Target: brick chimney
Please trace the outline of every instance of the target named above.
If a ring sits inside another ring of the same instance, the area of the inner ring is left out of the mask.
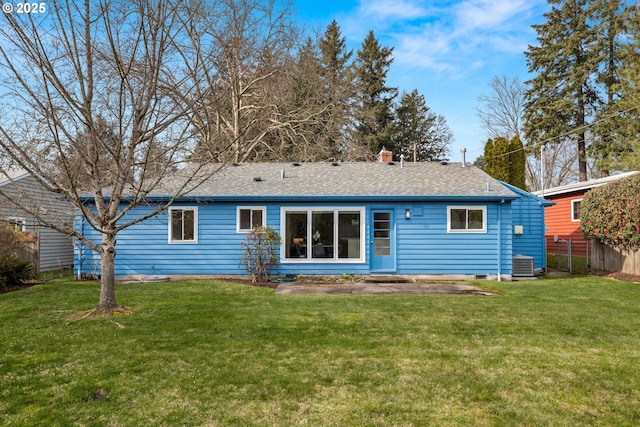
[[[378,162],[386,163],[389,162],[393,161],[393,153],[390,151],[386,150],[384,146],[379,153],[378,156]]]

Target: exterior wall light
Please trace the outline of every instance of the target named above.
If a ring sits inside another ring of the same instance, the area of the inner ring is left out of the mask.
[[[408,221],[411,217],[411,211],[408,207],[405,211],[405,217]]]

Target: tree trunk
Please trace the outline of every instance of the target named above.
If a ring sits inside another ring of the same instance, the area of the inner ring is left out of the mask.
[[[587,181],[587,170],[586,149],[585,134],[581,132],[578,137],[577,154],[578,152],[578,169],[579,181],[582,182]]]
[[[114,309],[119,307],[116,302],[115,287],[115,260],[116,252],[115,248],[116,244],[116,233],[115,232],[105,232],[102,234],[101,263],[101,277],[100,296],[99,303],[97,308],[102,309]]]

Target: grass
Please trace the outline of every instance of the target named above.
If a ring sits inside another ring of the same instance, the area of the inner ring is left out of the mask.
[[[631,426],[640,425],[640,285],[593,277],[574,277],[526,282],[480,282],[502,295],[498,297],[447,296],[275,295],[271,289],[212,281],[192,281],[118,285],[119,303],[136,309],[132,315],[106,319],[79,319],[77,313],[91,309],[98,302],[98,284],[60,280],[0,296],[0,425],[146,426],[150,425],[247,426],[384,426],[388,425],[487,426],[515,425],[548,426],[590,425]]]

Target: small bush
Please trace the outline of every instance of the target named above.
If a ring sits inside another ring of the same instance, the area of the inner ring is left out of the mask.
[[[34,277],[34,272],[31,263],[18,255],[23,244],[24,246],[24,236],[11,228],[0,228],[0,290],[5,288],[22,284],[25,281]]]
[[[276,269],[279,265],[277,250],[281,242],[280,236],[277,231],[270,227],[256,227],[246,237],[242,243],[244,253],[241,262],[252,277],[252,282],[265,281],[269,280],[272,271]]]
[[[640,174],[638,174],[591,190],[585,194],[580,210],[581,229],[587,237],[595,238],[603,243],[613,247],[628,250],[634,250],[640,248]]]

